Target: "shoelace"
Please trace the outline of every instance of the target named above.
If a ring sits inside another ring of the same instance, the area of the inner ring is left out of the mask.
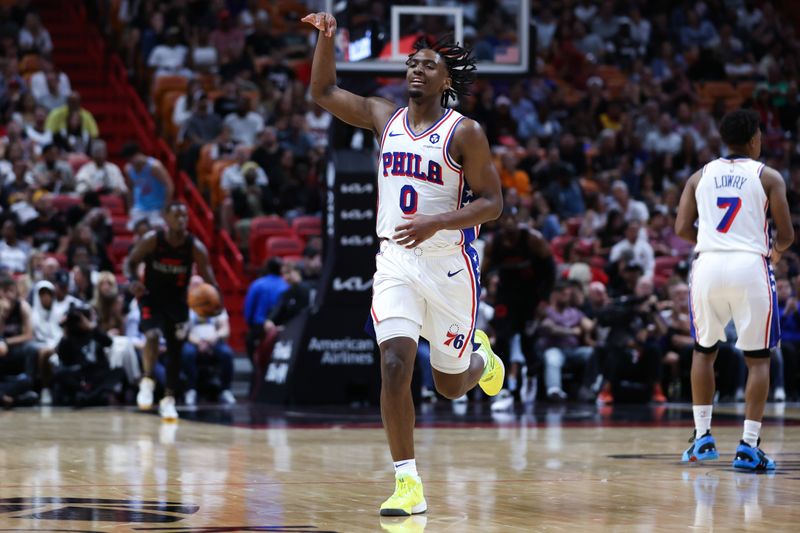
[[[407,478],[403,477],[397,479],[397,485],[395,493],[395,496],[399,498],[404,495],[411,491],[411,484],[407,480]]]

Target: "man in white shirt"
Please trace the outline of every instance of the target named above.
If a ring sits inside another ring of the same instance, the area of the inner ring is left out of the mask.
[[[106,143],[100,139],[93,141],[91,152],[92,160],[81,167],[76,176],[76,191],[82,194],[88,191],[97,191],[110,192],[125,196],[129,195],[123,174],[117,165],[107,161],[107,150]]]
[[[224,124],[230,127],[232,132],[233,138],[247,146],[251,146],[255,144],[256,137],[263,130],[265,126],[263,117],[257,113],[250,110],[250,102],[247,97],[241,96],[238,101],[236,112],[228,114],[224,119]]]
[[[313,139],[315,147],[327,148],[328,144],[328,132],[332,119],[332,115],[315,103],[310,110],[306,113],[305,118],[309,133]]]
[[[236,150],[237,163],[226,168],[223,172],[220,185],[225,197],[223,201],[221,212],[221,226],[232,234],[234,229],[233,222],[235,217],[245,220],[261,214],[266,214],[264,209],[270,202],[268,183],[268,178],[263,169],[256,162],[248,161],[249,155],[249,149],[240,145]]]
[[[194,406],[197,400],[198,372],[198,360],[202,359],[212,363],[216,366],[222,391],[218,398],[220,403],[231,405],[237,402],[230,390],[233,374],[233,362],[234,354],[227,341],[230,334],[229,315],[223,310],[221,314],[207,318],[199,317],[194,311],[190,311],[188,339],[183,348],[181,367],[187,378],[187,389],[184,397],[186,406]]]
[[[650,132],[645,139],[645,148],[650,152],[659,155],[670,154],[674,155],[678,153],[681,147],[681,136],[673,130],[672,123],[672,119],[669,114],[665,113],[660,116],[658,130]]]
[[[624,239],[612,247],[610,252],[609,259],[612,263],[617,261],[628,254],[632,254],[633,262],[642,266],[645,276],[651,279],[654,273],[655,262],[653,249],[646,239],[641,237],[642,224],[637,220],[631,220],[628,224],[625,230]]]
[[[2,241],[0,241],[0,268],[6,269],[13,274],[20,274],[27,271],[30,246],[26,241],[20,241],[17,237],[17,223],[13,220],[9,219],[4,222],[2,226]]]
[[[22,54],[31,53],[38,53],[41,55],[50,55],[53,49],[51,37],[48,31],[41,22],[39,15],[33,12],[29,12],[25,18],[25,26],[20,30],[18,40],[20,50]]]
[[[30,91],[38,103],[46,94],[52,94],[60,96],[65,100],[72,90],[69,78],[64,72],[57,71],[49,60],[45,58],[40,58],[41,70],[34,72],[31,76],[29,83]],[[53,88],[48,88],[48,75],[52,74],[55,83]]]
[[[185,62],[188,51],[187,47],[179,43],[179,38],[180,30],[176,27],[171,27],[167,32],[167,42],[157,46],[153,49],[148,59],[148,66],[156,70],[155,75],[157,77],[165,75],[178,75],[190,77],[192,71],[185,67]]]
[[[626,223],[635,220],[641,223],[647,222],[649,218],[649,212],[647,206],[642,202],[631,198],[627,185],[623,180],[617,180],[613,182],[611,190],[612,196],[609,202],[610,209],[615,209],[621,212],[624,216]]]

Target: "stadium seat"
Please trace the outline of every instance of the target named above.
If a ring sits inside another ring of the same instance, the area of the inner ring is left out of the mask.
[[[284,237],[278,236],[269,238],[266,242],[265,251],[266,252],[265,259],[268,259],[272,257],[282,257],[302,255],[304,248],[304,244],[298,237]]]
[[[108,194],[100,196],[100,202],[103,207],[109,210],[112,216],[125,216],[127,212],[125,201],[119,196],[112,194]]]
[[[571,236],[577,236],[580,228],[583,222],[582,217],[578,216],[570,218],[566,222],[566,226],[567,234]]]
[[[159,116],[161,130],[166,137],[169,143],[174,143],[176,139],[179,130],[177,126],[173,123],[172,118],[173,112],[176,102],[180,96],[184,94],[184,91],[167,91],[162,98],[161,112]]]
[[[52,197],[52,205],[56,210],[61,211],[67,211],[71,207],[79,205],[82,201],[80,197],[68,195],[56,195]]]
[[[117,235],[107,248],[108,255],[114,265],[115,265],[118,272],[122,270],[123,261],[128,254],[134,243],[134,238],[131,236],[121,236]]]
[[[683,259],[679,257],[669,256],[660,256],[655,258],[655,276],[670,277],[675,267]]]
[[[171,91],[178,91],[185,92],[188,84],[188,79],[182,76],[165,75],[157,77],[154,83],[152,91],[152,100],[155,104],[156,112],[156,117],[160,117],[162,113],[163,100],[166,94]]]
[[[322,221],[320,217],[312,216],[301,216],[294,219],[292,223],[292,228],[297,236],[306,239],[309,237],[321,235],[322,231]]]
[[[551,243],[551,248],[554,254],[558,257],[563,258],[564,248],[565,250],[566,245],[574,239],[571,235],[560,235],[552,239]]]
[[[67,155],[67,161],[73,173],[73,174],[77,174],[81,167],[87,163],[91,160],[86,154],[80,153],[71,153]]]
[[[201,193],[206,190],[210,175],[212,171],[212,167],[215,162],[211,155],[213,145],[209,143],[202,146],[196,167],[197,182]]]
[[[212,165],[212,170],[205,185],[207,190],[203,193],[208,195],[210,207],[214,212],[221,203],[223,199],[223,195],[221,187],[221,178],[224,171],[228,166],[235,164],[235,161],[229,160],[214,161]],[[201,193],[203,192],[201,188]]]
[[[279,236],[287,237],[292,236],[293,232],[285,220],[277,216],[260,216],[252,219],[250,226],[250,230],[248,242],[250,255],[250,263],[255,266],[260,266],[265,261],[265,248],[264,244],[269,238]]]
[[[116,216],[112,214],[112,231],[115,236],[124,235],[132,235],[132,233],[128,227],[129,219],[128,215],[116,215]]]
[[[38,54],[27,54],[23,56],[18,65],[18,69],[21,74],[26,74],[33,73],[37,71],[41,70],[41,65],[40,58]]]

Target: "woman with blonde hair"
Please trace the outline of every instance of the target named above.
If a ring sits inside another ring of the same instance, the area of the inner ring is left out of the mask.
[[[92,305],[96,311],[98,327],[113,339],[108,355],[111,368],[123,368],[129,383],[137,383],[141,376],[140,364],[134,347],[130,338],[125,335],[125,317],[123,311],[123,300],[115,275],[109,271],[103,271],[98,274]]]

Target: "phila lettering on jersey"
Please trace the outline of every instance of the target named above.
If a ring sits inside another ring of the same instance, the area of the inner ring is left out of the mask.
[[[711,161],[703,167],[695,192],[698,214],[698,225],[697,252],[715,252],[738,251],[750,252],[765,256],[769,254],[771,244],[770,230],[767,217],[768,201],[760,177],[765,165],[749,158],[735,156],[731,158],[721,158]]]
[[[452,110],[445,111],[438,121],[422,133],[415,134],[408,123],[407,108],[399,108],[387,123],[382,136],[378,174],[378,200],[377,233],[380,238],[392,240],[396,227],[405,221],[404,216],[416,214],[433,215],[454,211],[467,205],[474,197],[465,179],[462,168],[449,154],[450,144],[457,127],[464,118],[461,114]],[[479,226],[458,230],[441,230],[419,246],[423,249],[443,250],[452,248],[454,252],[475,239],[479,232]]]

